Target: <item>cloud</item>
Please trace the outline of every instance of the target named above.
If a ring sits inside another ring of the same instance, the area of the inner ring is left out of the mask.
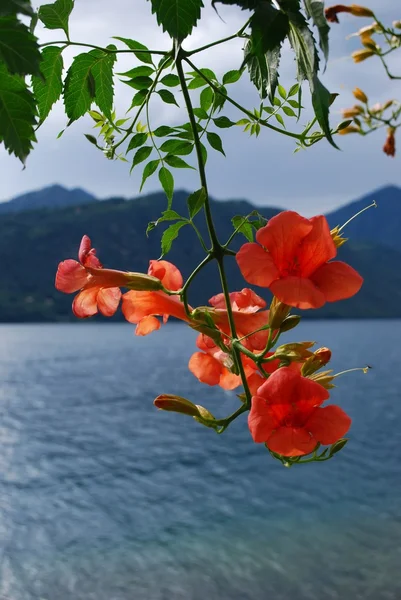
[[[397,167],[399,158],[390,159],[381,152],[385,131],[364,138],[349,136],[339,139],[342,150],[337,152],[324,141],[309,149],[293,155],[295,141],[265,129],[258,139],[250,137],[239,128],[222,131],[227,159],[210,150],[207,168],[211,193],[218,198],[243,197],[260,204],[268,203],[299,210],[307,214],[330,209],[370,190],[389,183],[401,184],[401,169]],[[26,170],[22,171],[17,160],[0,149],[0,167],[7,177],[3,177],[0,198],[7,199],[23,192],[57,182],[70,187],[81,186],[100,197],[123,195],[131,197],[137,195],[140,182],[140,170],[130,177],[128,164],[108,161],[84,139],[83,133],[91,133],[92,123],[89,118],[75,123],[57,141],[56,136],[67,122],[60,102],[37,134],[39,142],[29,159]],[[113,35],[137,39],[154,49],[169,49],[170,41],[157,25],[148,1],[143,0],[76,0],[70,26],[71,39],[99,45],[111,44]],[[375,102],[395,96],[401,97],[401,82],[389,82],[375,58],[355,66],[348,56],[359,44],[357,38],[345,39],[348,35],[370,21],[341,15],[341,25],[333,25],[331,33],[331,58],[322,80],[329,89],[341,93],[332,109],[332,123],[341,121],[340,108],[354,104],[352,89],[358,84]],[[219,16],[207,2],[200,25],[185,43],[187,49],[193,49],[236,32],[247,18],[246,13],[231,7],[219,5]],[[212,68],[219,75],[241,64],[243,40],[235,40],[196,56],[196,65]],[[258,107],[260,102],[255,89],[245,75],[231,90],[233,97],[248,108]],[[152,124],[183,122],[183,112],[161,102],[154,105]],[[291,86],[295,77],[293,53],[286,47],[280,69],[281,80],[284,86]],[[116,105],[119,116],[123,115],[132,98],[132,89],[117,81],[116,86]],[[373,0],[369,5],[377,10],[384,22],[390,22],[396,18],[392,0]],[[196,173],[177,169],[175,176],[178,187],[198,188]],[[63,38],[60,32],[37,29],[41,42]],[[135,66],[128,54],[117,63],[119,72]],[[234,120],[241,118],[241,113],[230,107],[223,111]],[[78,48],[65,52],[68,65]],[[158,189],[158,182],[150,180],[146,190]],[[302,116],[302,124],[307,120],[308,112]],[[307,86],[303,97],[308,95]],[[296,126],[289,122],[288,127]]]

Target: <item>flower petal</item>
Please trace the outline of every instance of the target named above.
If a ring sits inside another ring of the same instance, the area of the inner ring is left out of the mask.
[[[241,385],[242,381],[240,376],[235,374],[231,373],[227,367],[223,366],[222,369],[219,384],[223,389],[228,390],[232,390],[236,388]]]
[[[266,307],[266,301],[258,295],[252,290],[248,288],[244,288],[239,292],[233,292],[229,294],[231,305],[233,310],[250,313],[256,312],[262,308]],[[214,296],[209,300],[209,304],[216,308],[226,309],[226,304],[224,294],[221,293]]]
[[[106,317],[110,317],[114,315],[117,309],[120,302],[121,296],[121,291],[118,287],[111,288],[100,288],[97,298],[97,303],[99,311]]]
[[[191,372],[203,383],[213,386],[219,384],[223,366],[211,355],[200,352],[196,352],[191,356],[188,367]]]
[[[271,255],[262,248],[259,244],[253,243],[245,243],[236,254],[236,261],[245,280],[249,283],[263,287],[269,287],[272,282],[280,275]]]
[[[258,230],[256,237],[257,241],[269,251],[278,270],[285,271],[292,265],[299,246],[302,241],[312,230],[313,226],[312,222],[293,211],[283,211],[269,220],[268,224],[264,227]]]
[[[152,332],[161,328],[161,322],[156,317],[152,316],[147,316],[140,320],[135,330],[135,335],[140,336],[144,336],[149,334]]]
[[[97,301],[97,297],[99,292],[99,288],[94,287],[82,291],[75,297],[72,305],[72,309],[75,316],[81,318],[86,318],[94,315],[98,312]]]
[[[80,262],[83,266],[87,266],[95,268],[102,268],[102,265],[96,255],[96,250],[91,247],[91,242],[90,238],[86,235],[84,235],[81,241],[79,249],[78,256]]]
[[[293,276],[288,276],[281,279],[278,279],[270,285],[270,290],[279,300],[285,304],[302,309],[318,308],[324,305],[325,301],[325,296],[319,288],[309,279]]]
[[[56,275],[55,284],[56,289],[65,293],[72,293],[77,291],[84,287],[89,277],[85,269],[81,264],[74,260],[69,259],[59,263]]]
[[[267,442],[273,431],[277,425],[277,423],[272,414],[265,399],[259,396],[254,396],[252,399],[252,406],[248,418],[248,425],[253,439],[255,443],[262,443]]]
[[[322,408],[317,408],[305,424],[305,428],[310,431],[316,440],[325,445],[334,443],[345,435],[348,431],[351,425],[351,419],[339,406],[333,405]]]
[[[122,296],[122,311],[127,321],[134,323],[138,323],[144,317],[152,315],[168,315],[173,316],[181,320],[187,321],[188,320],[183,303],[175,296],[169,296],[163,292],[158,291],[154,292],[144,291],[129,291]]]
[[[297,255],[301,270],[302,277],[308,277],[319,267],[336,256],[337,250],[331,235],[328,223],[324,216],[317,216],[309,219],[313,226],[312,230],[303,240],[298,251]]]
[[[349,298],[355,295],[360,289],[363,283],[363,278],[352,267],[345,263],[340,261],[333,261],[322,266],[313,273],[311,280],[325,296],[326,301],[331,302]]]
[[[149,265],[148,274],[158,278],[162,283],[165,288],[174,291],[181,289],[183,285],[183,278],[178,268],[170,262],[162,260],[159,261],[155,260],[150,260]]]
[[[265,382],[258,390],[258,395],[264,398],[270,404],[281,404],[286,403],[292,406],[301,406],[306,405],[312,407],[318,406],[329,398],[329,392],[322,386],[316,382],[307,378],[301,376],[300,372],[289,367],[283,367],[276,370]]]
[[[317,440],[312,436],[304,428],[281,427],[274,432],[273,432],[267,441],[267,445],[269,449],[283,456],[300,456],[308,454],[314,450],[317,444]]]

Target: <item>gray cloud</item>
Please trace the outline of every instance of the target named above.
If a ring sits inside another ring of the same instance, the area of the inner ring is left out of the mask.
[[[390,159],[381,152],[385,131],[364,138],[349,136],[338,139],[342,151],[335,151],[325,141],[294,155],[295,141],[267,130],[263,131],[258,139],[249,137],[237,128],[222,131],[227,158],[209,152],[208,171],[211,193],[218,198],[243,197],[260,204],[268,203],[299,210],[307,214],[331,209],[377,187],[390,183],[401,184],[401,170],[398,165],[399,158]],[[66,126],[63,108],[60,102],[38,134],[39,142],[29,159],[26,170],[22,171],[17,160],[0,149],[0,167],[3,174],[0,197],[6,199],[23,192],[57,182],[70,187],[82,186],[99,197],[115,195],[137,196],[140,180],[140,171],[130,176],[127,164],[108,161],[83,139],[83,132],[91,133],[92,122],[88,119],[74,124],[57,140],[57,133]],[[112,35],[135,38],[153,48],[167,49],[170,42],[157,26],[146,0],[77,0],[70,26],[72,39],[102,45],[110,44]],[[359,45],[357,38],[346,39],[347,35],[370,21],[343,15],[340,26],[332,26],[331,57],[323,80],[328,89],[341,93],[332,110],[332,123],[341,120],[340,107],[353,105],[352,89],[357,85],[376,101],[401,96],[401,82],[388,82],[375,58],[356,66],[348,56]],[[187,42],[187,48],[194,48],[237,31],[246,19],[246,14],[232,7],[219,6],[220,19],[208,5],[204,10],[201,25]],[[196,58],[198,65],[212,68],[219,74],[240,65],[242,41],[236,40],[219,48],[218,52],[206,52]],[[249,108],[260,105],[257,93],[244,75],[240,82],[231,88],[233,97]],[[182,112],[161,103],[156,105],[152,121],[156,126],[162,122],[177,123],[184,117]],[[291,51],[286,49],[280,71],[283,85],[288,86],[294,82],[294,63]],[[117,114],[122,115],[130,103],[132,92],[129,86],[116,82]],[[394,11],[392,0],[372,0],[370,4],[386,22],[399,17]],[[198,187],[195,172],[175,171],[177,187]],[[40,29],[38,34],[43,42],[62,38],[61,33]],[[129,58],[125,56],[118,64],[118,72],[134,66]],[[242,118],[238,112],[230,108],[223,112],[234,119]],[[145,191],[157,189],[157,182],[150,182]],[[73,52],[68,50],[67,63],[72,60]],[[308,118],[306,113],[302,118],[302,123]]]

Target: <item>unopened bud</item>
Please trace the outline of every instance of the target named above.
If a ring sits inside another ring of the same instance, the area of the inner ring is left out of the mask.
[[[383,111],[392,106],[394,102],[394,100],[390,100],[386,101],[382,106],[382,109]]]
[[[366,95],[360,88],[356,87],[355,89],[354,87],[353,93],[354,97],[361,102],[366,103],[367,103],[368,99],[368,98]]]
[[[313,355],[306,360],[302,367],[301,372],[304,377],[307,377],[311,375],[327,364],[331,358],[331,353],[330,349],[324,347],[317,350],[313,353]]]
[[[369,8],[354,4],[353,3],[350,7],[350,11],[353,16],[362,17],[373,17],[374,15],[373,11]]]
[[[275,297],[273,297],[270,307],[269,314],[269,324],[271,329],[274,330],[279,329],[282,323],[290,313],[291,307],[281,302]]]
[[[154,401],[154,405],[158,408],[162,410],[175,412],[188,415],[195,417],[201,416],[198,407],[194,404],[186,399],[182,397],[170,394],[162,394],[157,397]]]
[[[383,147],[383,151],[386,155],[394,157],[396,153],[395,138],[395,128],[391,127],[387,129],[387,137],[385,143]]]
[[[401,20],[395,20],[397,21],[393,21],[392,26],[393,24],[393,27],[397,29],[401,29]]]
[[[313,346],[315,342],[311,342],[296,342],[292,343],[284,344],[278,347],[275,352],[274,356],[279,359],[301,362],[314,354],[308,349]]]
[[[359,63],[373,56],[376,53],[372,50],[368,49],[361,49],[352,53],[352,57],[355,63]]]
[[[280,334],[289,331],[297,326],[301,320],[301,316],[299,315],[291,315],[286,318],[285,318],[280,327]]]
[[[337,131],[337,133],[341,135],[345,135],[353,133],[360,133],[360,129],[358,127],[354,126],[348,126],[340,130],[339,128]]]
[[[345,109],[342,110],[342,116],[347,119],[347,118],[351,118],[360,115],[364,113],[364,111],[363,107],[359,105],[355,105],[354,107]]]
[[[338,441],[331,445],[331,446],[329,450],[329,455],[330,457],[342,450],[349,440],[345,438],[340,438]]]

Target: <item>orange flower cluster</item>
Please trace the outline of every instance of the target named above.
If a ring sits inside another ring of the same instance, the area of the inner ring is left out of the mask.
[[[319,308],[325,304],[351,297],[359,291],[363,281],[360,275],[346,263],[336,260],[338,231],[331,231],[324,216],[307,219],[292,211],[284,211],[273,218],[257,232],[256,243],[245,243],[238,252],[236,259],[244,279],[250,284],[269,289],[275,295],[269,311],[265,300],[250,288],[230,293],[228,307],[223,293],[210,298],[209,306],[194,309],[183,301],[183,278],[177,267],[165,260],[151,260],[147,275],[103,268],[87,235],[82,238],[77,260],[69,259],[60,263],[56,275],[56,289],[66,293],[77,293],[73,302],[73,313],[83,319],[99,312],[111,317],[122,303],[123,314],[127,321],[136,325],[135,335],[144,336],[160,328],[171,316],[184,322],[199,332],[196,351],[189,360],[189,369],[200,382],[232,391],[243,384],[252,398],[248,422],[253,441],[264,444],[275,455],[283,457],[299,457],[315,451],[319,444],[334,444],[348,432],[351,420],[338,406],[321,406],[328,398],[333,378],[332,371],[318,372],[330,361],[331,353],[327,347],[312,351],[313,342],[286,343],[273,349],[282,333],[297,325],[300,317],[289,314],[292,307],[307,309]],[[161,395],[154,402],[160,408],[189,415],[208,426],[215,427],[220,423],[205,409],[177,396]],[[232,337],[230,326],[231,315],[236,326],[236,339]],[[233,349],[240,347],[240,357]]]

